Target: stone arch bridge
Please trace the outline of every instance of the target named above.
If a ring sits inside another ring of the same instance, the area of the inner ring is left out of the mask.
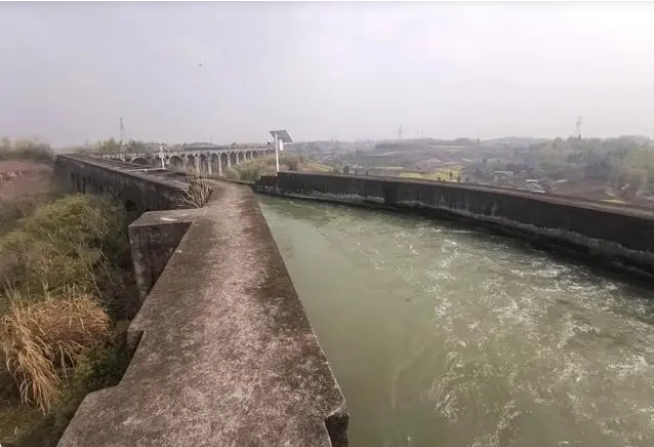
[[[170,150],[165,150],[163,154],[165,167],[182,168],[192,167],[197,170],[204,170],[210,175],[216,173],[222,177],[225,168],[238,165],[248,160],[272,153],[274,149],[269,146],[258,146],[254,147],[225,147]],[[161,158],[158,152],[148,153],[129,153],[97,154],[99,158],[115,160],[148,166],[161,166]]]

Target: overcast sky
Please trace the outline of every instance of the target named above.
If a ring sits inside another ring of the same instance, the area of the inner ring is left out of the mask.
[[[119,135],[119,117],[123,118],[128,138],[175,142],[212,141],[219,143],[265,141],[269,128],[287,127],[296,140],[325,139],[391,138],[402,124],[404,137],[431,136],[435,137],[566,136],[573,133],[577,116],[583,116],[583,135],[654,134],[654,4],[464,3],[49,3],[0,3],[0,134],[16,137],[39,137],[55,145],[78,144]]]

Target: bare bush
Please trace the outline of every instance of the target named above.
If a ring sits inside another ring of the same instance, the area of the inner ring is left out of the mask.
[[[201,208],[207,205],[210,198],[212,190],[207,181],[208,179],[208,172],[202,168],[199,170],[190,169],[186,171],[187,180],[189,184],[189,186],[183,199],[183,205],[195,208]]]

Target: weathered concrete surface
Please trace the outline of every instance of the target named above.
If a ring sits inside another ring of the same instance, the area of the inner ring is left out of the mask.
[[[85,398],[59,443],[59,447],[170,446],[346,446],[349,417],[344,399],[300,302],[269,229],[250,187],[215,181],[210,206],[198,210],[146,213],[131,225],[136,238],[169,219],[188,227],[129,328],[128,341],[135,352],[129,367],[118,386],[90,394]],[[174,245],[176,229],[154,243],[163,247]],[[158,263],[145,259],[156,266],[139,274],[153,278]],[[150,243],[136,241],[137,252]]]
[[[123,203],[129,211],[135,211],[139,214],[147,211],[164,210],[184,207],[185,192],[187,188],[186,177],[182,174],[172,174],[155,170],[147,170],[140,166],[75,155],[61,155],[56,158],[54,172],[56,180],[65,188],[85,193],[106,194]]]
[[[550,244],[609,266],[629,270],[651,278],[654,274],[654,213],[641,209],[615,206],[571,198],[468,185],[390,178],[290,172],[282,172],[276,177],[263,177],[255,187],[257,192],[399,210],[409,210],[434,217],[463,219],[481,224],[509,234]]]
[[[173,252],[193,221],[200,211],[195,209],[171,211],[163,213],[150,212],[143,215],[129,226],[129,234],[134,271],[139,289],[140,298],[142,303],[159,277]]]

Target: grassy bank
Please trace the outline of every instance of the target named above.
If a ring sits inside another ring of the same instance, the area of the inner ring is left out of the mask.
[[[54,446],[86,393],[117,384],[129,360],[123,346],[127,323],[134,313],[136,290],[133,281],[126,228],[127,222],[124,210],[106,199],[81,195],[71,195],[40,203],[6,224],[0,232],[0,366],[0,442],[3,446],[38,447]]]
[[[268,155],[249,160],[239,165],[225,169],[225,176],[232,180],[238,180],[252,183],[256,181],[263,175],[274,175],[276,172],[276,162],[275,155]],[[280,170],[311,172],[331,172],[333,168],[308,159],[301,155],[297,155],[286,153],[282,153],[279,158]]]
[[[30,214],[49,192],[48,190],[50,166],[54,160],[54,154],[48,145],[43,143],[25,140],[13,141],[7,138],[0,138],[0,235],[12,228],[20,218]]]
[[[459,180],[463,180],[463,170],[462,166],[456,165],[446,166],[440,167],[430,173],[410,172],[400,172],[398,177],[441,181],[448,182],[458,182]]]

